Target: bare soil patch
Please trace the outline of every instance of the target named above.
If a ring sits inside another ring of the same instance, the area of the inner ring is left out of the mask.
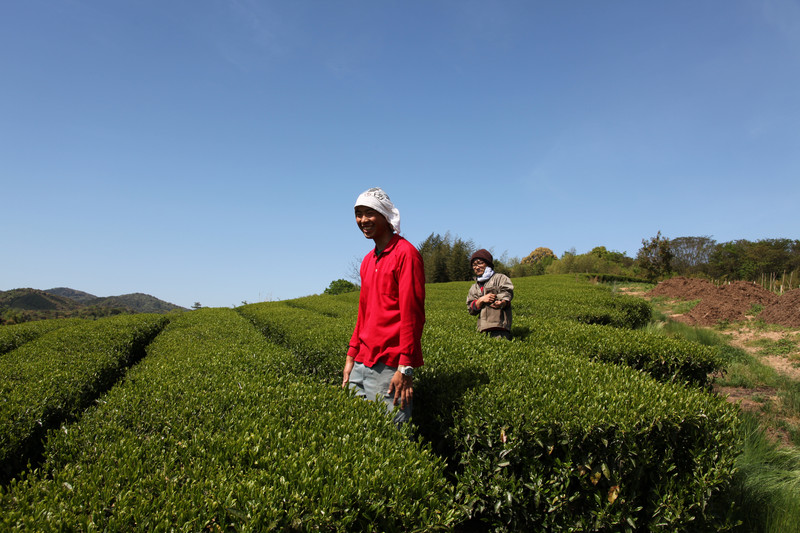
[[[766,331],[745,326],[739,328],[723,332],[728,338],[731,345],[740,348],[753,355],[758,357],[760,361],[793,380],[800,381],[800,365],[796,362],[800,356],[800,348],[794,354],[780,355],[767,355],[761,354],[756,342],[764,339],[775,342],[793,333],[785,331]]]
[[[800,327],[800,289],[791,290],[782,295],[778,295],[750,282],[738,281],[718,286],[707,280],[695,278],[677,277],[661,282],[643,296],[647,298],[663,296],[669,299],[685,301],[701,300],[696,306],[686,313],[672,316],[673,319],[698,327],[709,327],[724,323],[737,323],[741,327],[724,332],[730,338],[733,345],[739,347],[752,354],[758,355],[758,349],[753,342],[762,339],[777,341],[792,332],[782,331],[768,331],[747,326],[756,318],[769,324],[773,324],[796,330]],[[759,355],[761,361],[794,380],[800,380],[800,370],[790,357],[775,355]],[[763,309],[760,313],[755,311]]]
[[[714,389],[716,393],[726,397],[729,402],[734,403],[738,403],[742,409],[746,411],[757,412],[761,410],[764,404],[768,402],[773,403],[777,402],[777,395],[775,389],[767,387],[760,387],[753,389],[748,389],[740,387],[726,387],[716,386]]]
[[[800,328],[800,289],[793,289],[778,297],[777,301],[767,306],[758,317],[768,323],[778,324],[790,328]]]
[[[774,309],[774,319],[783,320],[788,311],[783,309],[782,297],[764,289],[753,283],[738,281],[718,286],[707,280],[694,278],[677,277],[660,283],[645,295],[650,296],[664,296],[671,299],[684,300],[701,300],[691,311],[675,318],[685,323],[697,326],[712,326],[722,322],[738,322],[747,320],[755,305],[765,309]]]
[[[727,336],[731,345],[741,348],[792,381],[800,381],[800,346],[788,353],[776,354],[764,349],[766,343],[797,339],[800,328],[800,289],[791,290],[782,295],[777,295],[753,283],[739,281],[718,286],[707,280],[678,277],[660,283],[650,291],[634,295],[649,299],[660,297],[673,301],[700,301],[692,309],[682,314],[672,315],[672,319],[697,327],[708,327],[727,324],[735,327],[726,327],[721,333]],[[742,410],[758,414],[773,413],[766,417],[782,418],[781,399],[776,389],[769,387],[746,388],[742,387],[722,387],[717,385],[713,389],[730,402],[739,405]],[[792,439],[781,424],[768,424],[768,432],[774,439],[789,445]],[[791,419],[785,421],[795,426],[798,422],[790,414]],[[764,327],[764,323],[777,325],[783,328]]]

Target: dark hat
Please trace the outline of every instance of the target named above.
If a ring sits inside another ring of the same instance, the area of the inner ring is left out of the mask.
[[[490,252],[484,249],[480,249],[474,252],[470,258],[470,265],[476,259],[481,259],[485,262],[492,268],[494,268],[493,262],[493,258]]]

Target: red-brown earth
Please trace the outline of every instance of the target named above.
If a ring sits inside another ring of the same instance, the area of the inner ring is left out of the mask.
[[[726,324],[736,327],[723,328],[722,333],[728,337],[732,345],[743,349],[791,380],[800,381],[800,368],[797,362],[800,357],[800,349],[784,355],[764,354],[759,348],[758,342],[800,338],[800,289],[794,289],[778,295],[753,283],[738,281],[717,286],[708,280],[693,278],[677,277],[662,282],[642,296],[648,299],[659,297],[675,301],[700,301],[690,310],[681,314],[674,314],[669,318],[697,327],[708,327]],[[770,387],[758,387],[754,389],[714,386],[716,392],[726,397],[730,402],[739,404],[743,410],[758,412],[780,410],[780,399],[776,390]],[[781,427],[772,427],[768,430],[772,436],[785,444],[789,443],[788,433]],[[777,325],[784,328],[755,327],[756,321]],[[791,416],[786,422],[796,426],[800,421]]]
[[[789,328],[800,328],[800,289],[791,290],[780,296],[753,283],[742,281],[737,281],[716,286],[708,280],[693,278],[678,277],[661,282],[645,295],[650,297],[663,296],[669,299],[701,301],[689,312],[674,318],[691,325],[710,326],[723,322],[739,322],[745,320],[761,307],[763,311],[756,316],[768,323],[780,325]]]

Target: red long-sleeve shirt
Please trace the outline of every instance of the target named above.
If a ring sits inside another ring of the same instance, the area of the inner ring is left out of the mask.
[[[417,249],[405,239],[395,234],[379,256],[373,250],[364,257],[360,268],[361,284],[357,322],[350,341],[347,355],[370,367],[380,361],[391,367],[402,365],[418,367],[423,365],[421,338],[425,320],[424,302],[425,298],[425,278],[422,258]]]

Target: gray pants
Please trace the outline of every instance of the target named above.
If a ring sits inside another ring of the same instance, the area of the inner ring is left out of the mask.
[[[356,396],[369,400],[379,400],[383,401],[389,414],[395,413],[393,420],[398,426],[410,420],[413,402],[409,402],[402,410],[399,405],[395,407],[394,402],[394,394],[388,394],[392,378],[397,370],[397,367],[390,367],[381,362],[377,363],[372,367],[368,367],[356,361],[349,377],[349,388],[356,390]]]

